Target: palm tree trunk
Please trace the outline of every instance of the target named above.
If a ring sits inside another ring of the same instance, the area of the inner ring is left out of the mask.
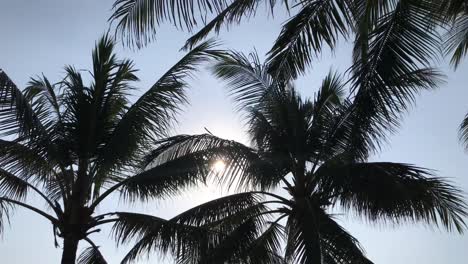
[[[319,224],[314,209],[310,203],[304,198],[300,198],[298,201],[299,208],[301,208],[300,218],[300,222],[302,231],[302,238],[304,245],[305,264],[321,264],[322,260],[321,256],[321,252],[320,237],[318,229]]]
[[[61,264],[75,264],[76,257],[79,240],[71,236],[64,239],[64,244],[62,257]]]
[[[315,225],[311,223],[310,219],[307,220],[303,222],[306,224],[303,227],[303,236],[305,248],[306,262],[304,263],[309,264],[321,264],[321,251],[319,239],[320,239]],[[306,219],[308,218],[310,217],[306,217]]]

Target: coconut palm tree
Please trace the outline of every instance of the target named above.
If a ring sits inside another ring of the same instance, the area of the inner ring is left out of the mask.
[[[271,75],[283,74],[277,77],[296,77],[305,71],[316,55],[326,48],[335,48],[340,39],[353,38],[356,56],[369,52],[380,55],[379,46],[383,43],[393,46],[393,52],[398,54],[401,64],[407,67],[420,63],[426,64],[439,55],[440,40],[434,26],[439,20],[439,0],[398,0],[380,1],[358,0],[295,0],[273,1],[243,0],[202,0],[194,1],[138,0],[116,0],[113,14],[110,20],[117,23],[117,31],[131,45],[141,46],[155,38],[158,26],[167,21],[182,29],[192,32],[200,24],[205,25],[186,41],[185,49],[190,47],[207,36],[213,31],[217,33],[222,28],[256,15],[257,9],[264,3],[272,12],[280,2],[291,16],[284,24],[280,33],[268,54]],[[212,19],[207,21],[207,17]]]
[[[323,81],[313,99],[302,99],[290,82],[278,82],[268,72],[268,66],[260,64],[257,55],[249,57],[235,52],[223,57],[214,67],[216,76],[226,81],[239,110],[244,113],[252,146],[222,139],[210,134],[177,136],[169,139],[155,150],[156,154],[162,151],[176,157],[203,157],[211,161],[222,160],[226,166],[216,177],[221,183],[237,189],[239,193],[220,198],[189,210],[166,222],[144,215],[136,217],[117,213],[118,220],[113,227],[118,240],[125,243],[134,238],[138,240],[123,262],[130,262],[143,253],[158,249],[167,249],[164,242],[178,237],[177,254],[179,263],[344,263],[372,263],[365,256],[357,240],[338,223],[332,209],[353,213],[373,222],[398,224],[420,222],[462,232],[466,226],[467,207],[459,190],[444,179],[435,176],[431,170],[404,163],[369,161],[369,156],[377,151],[388,135],[396,129],[401,119],[401,114],[411,103],[420,90],[432,88],[437,84],[438,75],[428,69],[415,71],[410,75],[398,75],[398,65],[384,65],[389,79],[384,83],[374,69],[367,74],[364,83],[359,75],[351,74],[352,79],[345,83],[339,75],[331,73]],[[198,228],[210,230],[196,242],[184,233],[171,232],[167,225],[182,225],[192,230]],[[351,93],[346,93],[346,88],[351,88]]]
[[[53,84],[45,77],[33,78],[27,88],[22,91],[9,79],[5,72],[0,72],[0,220],[0,227],[4,225],[10,211],[14,207],[29,210],[41,216],[53,226],[54,237],[60,237],[63,241],[62,263],[75,263],[77,248],[80,241],[85,240],[92,245],[81,258],[85,263],[89,256],[96,256],[98,249],[89,236],[98,231],[101,225],[115,221],[108,214],[96,214],[96,208],[113,194],[120,194],[121,198],[131,201],[159,198],[176,193],[186,187],[197,182],[198,173],[177,170],[177,162],[187,164],[195,161],[167,158],[149,169],[141,170],[140,163],[145,159],[146,151],[155,140],[167,135],[175,116],[186,101],[187,77],[193,74],[199,65],[217,54],[212,42],[203,43],[189,52],[170,69],[132,104],[129,99],[130,93],[135,92],[134,84],[138,80],[132,60],[119,60],[114,53],[114,41],[106,34],[99,40],[92,54],[93,68],[89,71],[80,71],[70,66],[65,68],[66,74],[62,81]],[[43,208],[30,205],[28,198],[33,193],[48,205]],[[86,84],[87,79],[92,82]]]

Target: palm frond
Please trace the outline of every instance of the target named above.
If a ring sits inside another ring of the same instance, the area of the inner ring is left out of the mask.
[[[157,27],[162,23],[167,21],[180,28],[190,30],[206,17],[206,15],[220,12],[228,5],[228,1],[224,0],[200,0],[194,1],[180,0],[176,1],[154,0],[117,0],[112,7],[114,11],[109,20],[117,23],[116,31],[125,39],[127,44],[133,46],[142,47],[155,38]]]
[[[273,171],[258,158],[252,150],[238,143],[232,141],[221,139],[211,135],[199,135],[197,136],[178,136],[172,139],[174,142],[170,148],[166,145],[171,139],[167,139],[166,142],[162,147],[163,151],[160,149],[153,151],[152,156],[153,158],[147,169],[136,175],[126,179],[121,187],[123,197],[132,199],[137,197],[141,199],[146,199],[150,197],[162,197],[168,195],[177,193],[188,187],[204,183],[211,178],[217,179],[220,183],[230,186],[237,185],[238,188],[248,188],[252,186],[267,186],[267,179],[274,179],[274,175],[266,174]],[[226,165],[226,169],[222,171],[213,171],[213,164],[218,160],[222,160]],[[255,173],[269,178],[254,177]],[[255,160],[249,160],[250,157]],[[184,137],[183,141],[179,140]]]
[[[138,199],[146,200],[152,197],[160,197],[178,193],[187,187],[202,183],[209,179],[216,179],[223,184],[240,188],[249,188],[254,185],[267,187],[274,182],[279,182],[282,177],[274,177],[278,175],[267,162],[259,158],[252,149],[233,141],[223,139],[207,134],[193,136],[182,135],[169,138],[159,141],[158,146],[140,161],[140,173],[120,180],[107,190],[95,200],[93,207],[99,203],[106,197],[116,190],[120,189],[123,197],[131,200]],[[218,172],[213,171],[213,164],[220,159],[226,163],[226,169]],[[253,175],[263,175],[264,178],[253,177]]]
[[[209,41],[201,44],[186,55],[170,69],[146,92],[134,103],[122,117],[100,152],[98,158],[100,166],[103,171],[97,173],[101,175],[107,175],[107,173],[125,166],[135,166],[135,160],[139,160],[143,154],[142,149],[147,148],[149,143],[151,143],[157,138],[165,137],[173,123],[174,117],[181,109],[186,102],[187,78],[191,77],[197,71],[197,67],[202,63],[218,55],[219,51],[213,49],[216,43]]]
[[[112,38],[106,33],[99,41],[93,51],[93,71],[92,75],[94,80],[90,88],[90,99],[92,103],[88,108],[92,111],[83,117],[87,118],[90,127],[94,127],[94,131],[88,135],[84,130],[80,135],[84,137],[84,146],[88,146],[86,152],[90,152],[90,155],[95,155],[99,156],[105,150],[106,144],[110,139],[121,118],[129,108],[129,95],[134,88],[131,84],[139,80],[135,75],[136,71],[131,60],[119,60],[114,53],[114,48],[115,44]],[[100,189],[105,181],[110,168],[98,161],[92,169],[94,176],[94,196],[98,195]],[[79,121],[86,124],[86,121]]]
[[[187,40],[183,48],[184,49],[190,49],[199,42],[206,38],[212,32],[218,33],[224,24],[227,28],[227,26],[235,23],[239,24],[243,17],[247,19],[255,14],[258,7],[260,1],[256,0],[233,0],[231,1],[226,1],[222,11],[218,10],[215,17],[211,21],[205,25],[196,33]],[[276,1],[265,1],[272,11],[273,7],[274,8]]]
[[[99,247],[92,246],[85,249],[84,250],[80,255],[77,260],[77,264],[107,264],[103,256],[99,250]]]
[[[0,70],[0,124],[1,136],[18,135],[22,137],[26,137],[29,139],[33,138],[37,134],[43,132],[43,126],[41,123],[39,118],[26,98],[23,94],[7,75],[4,71]]]
[[[358,241],[342,227],[329,215],[324,212],[320,216],[320,240],[322,247],[322,257],[327,264],[372,264],[372,262],[365,257],[364,252]]]
[[[170,252],[177,256],[179,252],[191,252],[190,256],[197,256],[192,252],[201,252],[200,247],[203,246],[205,241],[210,241],[218,236],[210,232],[206,229],[198,228],[169,221],[156,217],[147,215],[130,213],[114,213],[119,217],[113,227],[113,234],[119,243],[127,243],[133,239],[136,239],[137,243],[133,246],[123,259],[122,263],[128,263],[133,261],[145,253],[155,251],[165,253]]]
[[[13,141],[0,140],[0,147],[3,151],[0,155],[0,167],[9,173],[13,174],[23,181],[28,182],[33,186],[44,187],[44,192],[49,200],[54,201],[60,199],[63,194],[66,183],[67,177],[62,177],[55,169],[54,160],[49,157],[46,158],[41,156],[33,147],[29,147]]]
[[[343,163],[336,160],[332,160],[319,168],[315,176],[319,178],[320,189],[326,194],[334,198],[343,208],[354,210],[361,215],[372,221],[381,221],[395,223],[421,221],[430,224],[440,225],[450,230],[462,232],[466,225],[464,221],[467,207],[463,200],[463,196],[460,190],[448,183],[445,179],[432,176],[431,172],[425,169],[406,164],[385,162],[365,163]]]
[[[446,53],[452,55],[450,61],[452,65],[456,68],[458,67],[462,60],[466,55],[468,51],[468,14],[464,14],[456,18],[453,25],[447,33],[445,38],[446,40],[445,45],[446,49]]]
[[[130,84],[139,80],[134,74],[138,71],[134,69],[133,61],[129,60],[119,60],[114,52],[115,42],[109,34],[105,34],[98,42],[93,51],[93,70],[92,74],[94,81],[90,88],[92,93],[92,99],[98,115],[105,119],[104,121],[110,122],[107,115],[112,114],[111,117],[122,115],[126,109],[128,102],[128,96],[134,88]]]
[[[291,171],[294,161],[293,157],[297,155],[306,159],[315,151],[309,147],[308,141],[310,130],[310,124],[314,117],[312,116],[314,108],[313,104],[310,100],[301,98],[293,87],[280,87],[269,93],[260,106],[250,112],[249,127],[249,133],[252,139],[253,144],[258,150],[259,154],[269,160],[276,170],[280,171],[284,175]]]
[[[268,64],[268,71],[273,77],[285,80],[295,79],[311,64],[313,57],[319,54],[323,50],[324,43],[333,49],[340,37],[347,37],[352,23],[351,13],[349,1],[337,0],[319,0],[304,3],[301,7],[300,11],[283,25],[282,30],[269,53]]]
[[[43,181],[54,172],[54,164],[51,164],[52,160],[48,161],[34,149],[14,141],[0,140],[0,148],[3,150],[0,154],[0,166],[6,170],[10,171],[12,173],[16,174],[22,178],[28,179],[32,178],[37,181]]]
[[[51,84],[49,80],[43,75],[42,77],[32,78],[24,91],[24,96],[27,98],[35,112],[41,114],[40,118],[45,127],[50,128],[57,124],[59,120],[61,115],[60,110],[60,102],[55,92],[56,88],[56,84]]]
[[[205,161],[204,165],[206,170],[210,170],[215,161],[221,160],[226,164],[225,169],[213,173],[214,178],[219,180],[219,183],[227,185],[229,187],[234,187],[239,189],[250,188],[255,186],[261,189],[267,189],[278,184],[284,175],[284,171],[279,171],[274,165],[268,157],[262,157],[253,149],[235,141],[223,139],[209,134],[202,134],[200,135],[182,135],[170,138],[165,141],[161,148],[156,150],[157,158],[152,160],[153,164],[159,164],[179,157],[202,156]]]
[[[460,126],[459,133],[460,134],[459,136],[462,143],[463,144],[466,146],[464,147],[468,149],[468,114],[467,114],[462,122]]]
[[[258,222],[256,218],[248,218],[235,228],[228,234],[213,248],[205,253],[199,261],[201,263],[230,263],[234,262],[243,263],[251,263],[243,259],[242,253],[248,250],[249,247],[261,233],[262,227],[262,222]],[[183,262],[188,263],[192,262]]]
[[[4,201],[0,199],[0,235],[2,235],[6,224],[9,224],[10,220],[8,219],[10,219],[11,211],[13,208],[12,204]]]
[[[71,149],[77,157],[94,157],[99,150],[108,140],[121,117],[127,109],[129,92],[133,89],[130,83],[139,80],[134,74],[133,63],[128,60],[118,60],[114,52],[115,43],[107,33],[97,42],[93,52],[93,69],[91,75],[93,82],[88,86],[84,85],[82,73],[71,67],[66,68],[67,76],[61,83],[64,89],[63,101],[64,107],[64,123],[63,128]]]
[[[328,108],[333,108],[334,105],[338,105],[344,100],[345,92],[345,88],[343,80],[341,76],[335,72],[329,72],[327,76],[323,80],[321,86],[316,94],[315,99],[313,103],[315,108],[314,111],[315,112],[314,116],[319,115],[322,110],[326,110]]]
[[[241,214],[243,219],[259,214],[264,211],[264,207],[260,205],[262,200],[260,194],[253,192],[247,192],[245,193],[239,193],[222,197],[205,203],[190,209],[172,218],[171,220],[181,224],[195,226],[202,226],[218,224],[222,221],[226,222],[226,218],[231,217],[236,214]]]
[[[330,72],[323,81],[313,101],[313,108],[309,118],[308,127],[307,145],[310,150],[312,150],[308,160],[315,163],[326,160],[329,154],[334,152],[332,140],[332,135],[336,133],[336,129],[341,126],[337,120],[341,114],[340,110],[343,106],[345,92],[344,89],[345,87],[341,76],[336,73]]]
[[[50,201],[59,200],[64,193],[68,178],[61,174],[59,170],[56,169],[58,165],[55,160],[46,153],[43,154],[33,146],[26,146],[20,143],[13,141],[0,140],[0,147],[3,151],[0,155],[0,167],[9,172],[17,176],[21,179],[30,183],[35,186],[44,188],[44,192]]]
[[[133,239],[137,241],[124,259],[125,263],[133,261],[144,253],[155,251],[164,253],[171,252],[179,263],[198,263],[206,258],[206,250],[211,249],[220,244],[223,239],[242,225],[248,218],[255,218],[257,222],[262,220],[261,214],[266,210],[265,206],[259,202],[259,195],[255,193],[243,193],[227,196],[192,208],[168,220],[146,215],[126,213],[116,213],[118,219],[113,228],[113,233],[119,243],[127,243]]]
[[[90,129],[91,121],[91,116],[97,114],[93,110],[93,104],[91,88],[85,85],[82,72],[68,65],[65,69],[66,75],[61,82],[62,90],[63,88],[62,101],[64,110],[62,115],[63,125],[56,133],[60,135],[61,142],[64,146],[70,159],[78,159],[78,157],[85,157],[90,156],[92,152],[91,147],[94,129]]]
[[[236,258],[236,263],[267,264],[286,264],[285,260],[280,256],[283,238],[284,236],[283,231],[284,227],[275,222],[271,222],[273,223],[268,223],[269,227],[265,230],[256,239],[251,242],[249,247],[247,247],[245,251],[240,253]]]
[[[150,198],[160,198],[178,194],[188,187],[195,186],[206,182],[206,178],[210,171],[211,163],[205,159],[204,155],[189,155],[168,161],[166,163],[155,166],[136,175],[125,179],[120,188],[122,198],[132,200],[139,199],[144,201]]]
[[[360,159],[367,157],[369,153],[379,148],[378,141],[384,141],[387,134],[393,132],[399,125],[401,116],[414,102],[416,94],[423,90],[436,88],[441,81],[441,73],[429,67],[433,58],[437,58],[439,51],[439,38],[436,32],[432,30],[430,21],[431,11],[430,3],[426,1],[416,0],[412,1],[400,1],[390,10],[384,9],[375,22],[375,26],[368,28],[369,21],[363,20],[359,23],[365,24],[365,29],[360,30],[356,37],[354,55],[354,63],[351,69],[354,95],[353,104],[356,126],[351,134],[353,138],[350,148],[357,147],[356,152]]]
[[[467,3],[463,0],[440,0],[438,7],[439,18],[446,30],[444,37],[444,50],[446,55],[451,55],[451,63],[456,69],[464,58],[468,50],[468,18]]]
[[[415,0],[413,1],[399,1],[396,5],[394,9],[381,15],[376,22],[375,27],[359,33],[356,37],[356,45],[354,51],[354,64],[351,69],[352,70],[356,88],[361,88],[361,90],[370,90],[370,85],[375,85],[380,79],[380,84],[392,83],[396,84],[397,77],[402,76],[407,76],[411,73],[423,69],[420,65],[429,65],[432,58],[437,58],[439,53],[439,36],[430,27],[431,23],[428,22],[431,4],[426,1]],[[361,21],[361,23],[366,23],[366,21]],[[403,90],[396,87],[397,90]]]
[[[245,195],[250,196],[250,194],[240,194],[223,197],[214,201],[208,202],[187,211],[171,219],[170,221],[195,224],[197,228],[209,230],[211,239],[203,240],[199,241],[201,251],[178,250],[177,255],[177,260],[179,264],[212,263],[219,263],[225,261],[229,263],[245,263],[249,257],[254,257],[254,252],[250,249],[256,245],[267,247],[270,240],[266,241],[269,233],[260,239],[259,237],[252,241],[244,239],[240,245],[237,239],[241,236],[246,235],[251,238],[259,235],[262,228],[265,224],[265,216],[270,213],[270,209],[264,205],[267,203],[245,203]],[[219,214],[213,211],[223,205],[227,206],[228,210],[224,209]],[[199,211],[206,210],[209,214]],[[260,242],[266,242],[260,245]],[[240,199],[242,201],[234,201]]]
[[[51,222],[51,224],[55,225],[59,224],[59,220],[55,217],[48,213],[44,212],[44,211],[39,209],[24,202],[23,202],[13,199],[8,198],[3,196],[4,197],[0,197],[0,214],[3,214],[3,217],[8,219],[9,215],[9,210],[13,208],[14,207],[18,206],[22,208],[27,209],[43,217],[49,221]],[[2,225],[1,221],[3,220],[0,216],[0,226]]]
[[[0,196],[9,198],[17,200],[24,200],[26,196],[29,186],[27,182],[11,173],[0,168]]]
[[[216,77],[226,82],[229,94],[234,100],[239,111],[248,111],[253,108],[258,107],[258,104],[263,101],[268,94],[270,90],[274,89],[275,80],[268,74],[266,66],[261,63],[257,53],[253,52],[248,55],[248,56],[238,52],[233,51],[220,58],[212,69]]]

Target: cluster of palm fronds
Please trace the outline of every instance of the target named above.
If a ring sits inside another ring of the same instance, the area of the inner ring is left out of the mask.
[[[110,20],[116,22],[118,31],[129,45],[143,46],[157,36],[157,28],[161,23],[168,22],[180,28],[192,31],[199,29],[187,41],[184,47],[190,48],[213,32],[218,33],[223,28],[255,15],[260,5],[265,4],[272,12],[281,5],[292,17],[284,23],[281,32],[267,55],[269,66],[268,72],[277,78],[294,78],[303,73],[324,48],[334,49],[340,40],[353,40],[354,46],[353,62],[364,60],[366,67],[375,68],[377,60],[384,56],[387,63],[379,65],[397,64],[401,66],[401,70],[414,69],[415,65],[427,65],[441,54],[451,55],[451,63],[457,67],[468,51],[468,4],[466,0],[389,0],[381,1],[359,0],[286,0],[281,1],[271,0],[267,1],[249,0],[198,0],[194,1],[180,0],[171,1],[161,0],[117,0],[114,5],[114,12]],[[460,127],[460,135],[464,144],[468,146],[468,114]],[[203,24],[202,28],[198,29],[199,24]]]
[[[128,100],[137,78],[133,62],[116,58],[112,37],[105,35],[97,44],[92,55],[91,83],[85,83],[83,73],[70,66],[65,68],[66,75],[59,83],[52,83],[45,77],[35,78],[22,91],[0,70],[0,229],[14,207],[22,207],[43,216],[52,224],[54,236],[63,239],[63,263],[107,263],[91,237],[103,224],[112,224],[116,243],[134,244],[122,262],[132,262],[142,255],[155,251],[173,255],[177,263],[210,264],[289,264],[359,264],[370,263],[356,239],[340,226],[331,212],[333,208],[353,213],[372,222],[394,223],[421,222],[460,232],[466,228],[467,208],[460,190],[428,169],[409,164],[386,162],[368,162],[370,158],[399,126],[403,115],[414,102],[419,92],[437,87],[443,76],[430,65],[441,53],[440,26],[449,26],[446,52],[453,52],[452,62],[457,66],[468,49],[467,1],[393,0],[385,1],[333,0],[282,1],[294,15],[284,26],[265,63],[261,63],[257,55],[218,50],[212,41],[198,43],[212,31],[218,32],[224,24],[237,23],[255,13],[260,1],[250,0],[117,0],[112,19],[118,21],[117,29],[127,38],[129,44],[143,45],[154,37],[158,25],[166,20],[190,31],[209,14],[214,17],[184,45],[189,51],[134,103]],[[212,61],[213,74],[226,84],[238,110],[245,118],[251,142],[250,146],[217,137],[211,134],[170,136],[169,132],[178,112],[186,102],[187,78],[193,75],[201,64]],[[211,179],[238,192],[194,207],[168,220],[149,215],[118,211],[97,214],[96,209],[105,199],[115,194],[129,202],[163,199],[183,191],[191,186],[203,185]],[[333,49],[340,39],[354,38],[353,64],[346,74],[330,73],[322,82],[313,98],[301,98],[294,86],[294,81],[312,62],[314,57],[326,46]],[[48,207],[42,209],[29,205],[27,198],[30,193],[44,200]],[[89,247],[76,258],[79,241],[88,241]],[[468,117],[462,127],[462,137],[468,141]],[[221,170],[213,170],[213,164],[221,160],[226,166]],[[275,0],[265,2],[273,10],[277,4]]]

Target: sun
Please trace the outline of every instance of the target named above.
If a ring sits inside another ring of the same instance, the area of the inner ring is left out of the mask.
[[[213,171],[218,172],[220,172],[224,170],[226,166],[225,162],[221,160],[217,160],[212,166]]]

